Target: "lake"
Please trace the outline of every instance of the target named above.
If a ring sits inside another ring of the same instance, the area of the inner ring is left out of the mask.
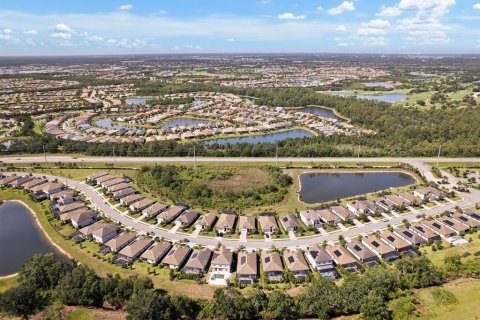
[[[137,104],[144,104],[148,101],[152,100],[152,98],[127,98],[125,101],[125,103],[130,105]]]
[[[384,82],[368,82],[363,84],[367,87],[383,87],[388,89],[393,88],[394,88],[394,85],[392,83]]]
[[[295,129],[286,131],[250,136],[236,137],[224,138],[220,138],[206,141],[205,144],[210,145],[217,143],[221,145],[232,144],[248,143],[252,144],[265,143],[273,143],[284,140],[290,138],[309,138],[314,136],[314,134],[306,130],[302,129]]]
[[[27,207],[22,203],[14,201],[8,201],[0,205],[0,255],[1,259],[0,268],[0,276],[4,276],[16,273],[24,262],[35,254],[50,253],[54,253],[59,256],[63,256],[49,241],[45,236]]]
[[[126,130],[137,129],[135,130],[140,130],[141,128],[131,125],[126,125],[113,123],[111,117],[102,117],[104,118],[99,118],[95,123],[95,125],[101,128],[108,129],[122,130],[122,129]]]
[[[393,187],[400,187],[413,184],[417,181],[411,175],[400,172],[361,172],[363,173],[347,172],[331,173],[319,172],[311,173],[307,172],[300,175],[300,200],[309,204],[331,201],[341,198],[345,198],[383,190]]]
[[[204,119],[200,119],[184,117],[178,117],[180,118],[175,118],[167,121],[160,127],[163,128],[170,128],[180,126],[190,126],[200,124],[207,124],[216,123],[213,121]]]
[[[300,111],[307,113],[318,115],[338,120],[339,119],[332,110],[325,108],[317,106],[308,106],[310,107],[301,108]]]
[[[387,102],[392,103],[396,103],[396,102],[405,100],[407,96],[406,94],[395,94],[391,93],[393,94],[372,95],[350,94],[338,94],[339,96],[348,97],[353,97],[359,99],[365,99],[370,100]]]

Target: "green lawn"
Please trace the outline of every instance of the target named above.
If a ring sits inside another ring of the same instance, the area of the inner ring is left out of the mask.
[[[421,314],[420,319],[436,320],[465,319],[477,319],[480,314],[480,304],[478,303],[480,300],[480,280],[476,279],[462,279],[445,284],[442,288],[446,289],[454,294],[458,300],[458,304],[448,306],[438,305],[432,296],[432,292],[436,287],[418,290],[415,294],[420,305],[419,309]]]
[[[419,250],[426,255],[434,264],[438,266],[442,266],[445,257],[455,255],[461,255],[469,252],[470,256],[462,259],[466,260],[471,259],[476,259],[473,253],[480,252],[480,245],[479,232],[472,234],[466,234],[465,237],[467,239],[472,239],[472,242],[466,245],[455,247],[449,247],[448,243],[444,242],[444,249],[437,251],[432,251],[432,247],[423,247]]]
[[[15,276],[11,277],[0,279],[0,293],[4,292],[4,291],[13,286],[17,284],[18,278],[18,276]]]

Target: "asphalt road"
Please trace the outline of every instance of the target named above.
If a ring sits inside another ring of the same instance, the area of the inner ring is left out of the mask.
[[[317,235],[303,238],[267,241],[259,240],[250,240],[246,242],[241,242],[237,239],[229,239],[195,236],[190,234],[176,233],[171,233],[166,229],[161,229],[151,225],[137,221],[121,213],[107,203],[103,196],[91,187],[81,182],[61,177],[50,175],[34,173],[33,175],[37,177],[45,177],[49,179],[55,179],[79,191],[84,194],[100,212],[126,227],[133,230],[144,233],[152,233],[156,236],[165,238],[173,241],[188,240],[191,245],[199,244],[210,247],[214,247],[219,244],[229,248],[237,248],[242,246],[248,249],[267,249],[273,246],[280,248],[284,247],[291,248],[299,247],[303,248],[317,244],[323,243],[323,241],[332,242],[336,241],[341,234],[344,237],[351,237],[357,235],[370,233],[383,228],[386,228],[388,224],[393,225],[401,224],[402,220],[406,219],[410,221],[416,219],[417,214],[425,214],[428,216],[440,214],[446,210],[452,210],[457,206],[462,207],[471,206],[480,201],[480,191],[474,190],[469,194],[463,193],[464,200],[418,211],[392,218],[387,222],[380,221],[363,225],[363,226],[324,235]]]

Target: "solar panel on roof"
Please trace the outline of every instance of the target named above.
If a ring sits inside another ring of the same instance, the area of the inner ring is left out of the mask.
[[[395,242],[395,238],[392,236],[388,236],[387,239],[392,242]]]
[[[270,257],[266,257],[265,259],[265,263],[269,263],[270,261]]]
[[[339,250],[335,250],[334,253],[337,257],[340,257],[342,255]]]
[[[242,257],[241,258],[241,264],[245,264],[246,260],[246,257],[244,256]]]
[[[288,259],[289,263],[293,263],[295,260],[293,256],[289,256]]]
[[[355,251],[362,251],[362,248],[360,246],[356,245],[353,246],[355,247],[353,247]]]
[[[379,247],[380,245],[378,242],[374,241],[373,240],[372,245],[375,247]]]

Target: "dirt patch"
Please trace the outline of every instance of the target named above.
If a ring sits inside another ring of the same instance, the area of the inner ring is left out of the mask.
[[[236,168],[234,174],[231,178],[224,180],[204,180],[203,182],[211,189],[216,191],[220,191],[229,190],[235,192],[239,192],[247,188],[256,188],[265,186],[269,183],[270,179],[269,175],[266,171],[259,168]]]

